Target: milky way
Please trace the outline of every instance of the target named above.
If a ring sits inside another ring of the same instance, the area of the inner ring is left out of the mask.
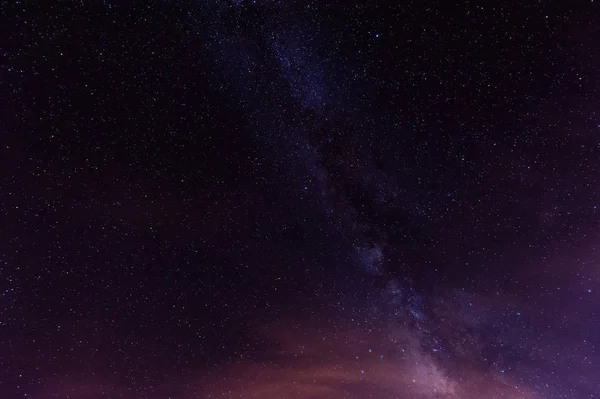
[[[213,1],[67,2],[51,5],[17,2],[0,5],[3,23],[0,47],[1,127],[0,178],[0,396],[8,398],[172,398],[357,399],[600,398],[599,316],[600,150],[598,8],[596,4],[385,4],[381,2]]]

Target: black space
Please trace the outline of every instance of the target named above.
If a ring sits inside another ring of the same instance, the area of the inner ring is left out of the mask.
[[[5,398],[262,398],[266,399],[409,398],[600,398],[599,314],[600,272],[597,252],[600,216],[599,11],[597,3],[528,2],[520,3],[323,1],[107,1],[9,2],[0,4],[0,132],[0,397]]]

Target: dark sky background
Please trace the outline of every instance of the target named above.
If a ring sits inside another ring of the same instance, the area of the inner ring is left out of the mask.
[[[136,1],[11,1],[0,4],[0,398],[265,399],[359,399],[600,398],[600,68],[600,10],[595,2],[439,2],[220,0]]]

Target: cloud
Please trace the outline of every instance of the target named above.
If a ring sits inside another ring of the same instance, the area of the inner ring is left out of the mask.
[[[139,398],[204,399],[228,398],[245,399],[360,399],[368,398],[389,399],[540,399],[528,388],[516,383],[508,374],[500,374],[482,367],[479,361],[470,362],[463,357],[433,351],[424,343],[427,333],[403,324],[392,325],[358,317],[335,318],[314,316],[265,324],[256,328],[257,338],[266,344],[265,350],[258,352],[252,357],[241,357],[226,364],[183,372],[178,376],[159,382],[148,380],[146,384],[138,384],[136,389],[117,376],[96,374],[93,378],[68,376],[57,376],[47,380],[42,390],[33,393],[32,397],[81,399],[120,398],[135,399]]]
[[[271,344],[272,351],[259,360],[240,363],[222,368],[212,379],[204,380],[202,393],[189,398],[219,397],[276,399],[367,398],[421,399],[520,398],[534,398],[531,393],[503,377],[495,376],[488,372],[474,368],[465,363],[454,364],[450,372],[444,365],[447,361],[437,359],[434,353],[428,353],[421,344],[419,334],[407,327],[354,326],[350,319],[346,322],[312,322],[314,327],[294,328],[289,325],[270,326],[263,328]],[[312,324],[302,322],[303,327]]]

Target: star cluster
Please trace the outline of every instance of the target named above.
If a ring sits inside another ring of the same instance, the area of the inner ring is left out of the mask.
[[[433,399],[438,398],[600,398],[599,297],[600,148],[598,10],[596,3],[416,3],[243,0],[159,1],[3,2],[0,48],[1,125],[0,164],[0,396],[8,398],[172,398],[313,398]]]

